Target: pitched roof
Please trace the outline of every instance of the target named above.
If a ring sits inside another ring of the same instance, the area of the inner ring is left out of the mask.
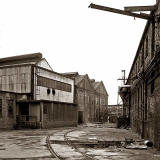
[[[68,75],[79,75],[78,72],[66,72],[64,73],[61,74]]]
[[[108,95],[108,93],[103,82],[104,81],[99,81],[101,82],[97,81],[98,82],[95,81],[96,82],[92,81],[92,84],[95,90],[102,84],[104,88],[107,95]]]
[[[98,89],[97,88],[100,84],[102,82],[98,82],[94,81],[96,82],[92,82],[92,84],[94,88],[94,89]]]
[[[34,64],[38,62],[42,59],[42,54],[40,53],[35,53],[31,54],[28,54],[16,56],[8,57],[4,58],[0,58],[0,66],[7,65],[19,64],[26,63],[34,63]]]
[[[85,75],[77,75],[75,78],[75,83],[76,85],[83,80],[84,76]]]

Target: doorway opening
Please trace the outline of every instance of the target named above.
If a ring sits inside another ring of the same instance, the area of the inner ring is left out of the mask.
[[[83,122],[83,111],[78,111],[78,124],[82,124]]]

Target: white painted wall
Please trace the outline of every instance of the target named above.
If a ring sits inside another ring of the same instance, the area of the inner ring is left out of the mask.
[[[37,66],[48,69],[49,70],[53,71],[53,70],[45,58],[44,58],[36,64]]]
[[[55,95],[52,94],[52,90],[50,94],[47,94],[47,90],[48,88],[40,86],[37,86],[37,82],[36,75],[35,76],[35,83],[34,87],[35,86],[34,90],[35,95],[33,96],[35,96],[35,100],[47,100],[63,102],[73,103],[74,99],[74,80],[70,79],[56,73],[41,69],[38,69],[37,75],[38,74],[40,76],[55,80],[66,83],[71,85],[71,92],[68,92],[55,89]],[[36,73],[36,69],[35,67],[35,71]]]

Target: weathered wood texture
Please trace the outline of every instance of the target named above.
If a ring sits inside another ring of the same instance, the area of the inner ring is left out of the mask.
[[[31,66],[27,66],[28,65],[24,66],[20,66],[10,67],[0,68],[0,90],[5,91],[7,91],[17,93],[30,93],[31,91]]]

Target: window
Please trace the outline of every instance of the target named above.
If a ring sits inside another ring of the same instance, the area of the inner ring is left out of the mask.
[[[155,88],[154,84],[154,80],[151,84],[151,94],[155,93],[154,92],[154,88]]]
[[[0,90],[2,90],[2,77],[0,77]]]
[[[2,99],[0,99],[0,119],[2,116]]]
[[[13,100],[8,100],[8,117],[12,118],[13,116]]]
[[[143,55],[144,53],[142,48],[141,57],[141,68],[143,65]]]
[[[25,83],[26,77],[26,73],[21,73],[20,77],[21,75],[21,83]]]
[[[21,92],[23,92],[21,93],[26,92],[26,83],[21,83]]]
[[[9,75],[9,90],[13,90],[14,88],[14,76],[13,75]]]
[[[39,76],[37,76],[37,85],[40,86],[41,86],[54,89],[60,90],[68,92],[71,92],[71,85],[66,83],[62,82],[47,78]]]
[[[145,50],[146,48],[145,53],[145,59],[148,55],[148,37],[147,36],[146,41]]]

